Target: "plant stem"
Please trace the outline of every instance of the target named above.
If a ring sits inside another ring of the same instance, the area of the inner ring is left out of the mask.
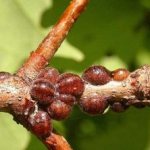
[[[72,1],[58,21],[54,26],[50,32],[45,38],[42,42],[38,47],[35,52],[31,53],[31,55],[24,64],[23,67],[18,70],[17,75],[29,82],[35,78],[39,71],[47,65],[49,60],[51,60],[54,55],[59,47],[66,37],[68,33],[77,19],[86,7],[88,3],[88,0],[72,0]]]

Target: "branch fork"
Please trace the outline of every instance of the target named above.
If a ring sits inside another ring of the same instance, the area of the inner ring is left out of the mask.
[[[52,58],[59,47],[67,35],[73,25],[77,19],[87,6],[88,0],[72,0],[71,2],[58,21],[54,26],[50,32],[34,52],[32,52],[30,56],[23,65],[18,71],[15,75],[6,75],[7,73],[2,74],[1,72],[0,77],[0,111],[3,111],[11,113],[15,118],[18,121],[25,127],[28,129],[28,127],[26,123],[26,115],[31,109],[35,109],[36,104],[32,101],[30,94],[30,85],[36,77],[41,69],[45,68],[48,64],[48,61]],[[48,149],[59,150],[71,150],[71,148],[65,139],[61,136],[54,133],[52,133],[49,137],[45,138],[38,137],[46,146]],[[26,108],[26,104],[31,102],[30,106],[32,107],[30,109]],[[29,130],[32,132],[31,128]]]

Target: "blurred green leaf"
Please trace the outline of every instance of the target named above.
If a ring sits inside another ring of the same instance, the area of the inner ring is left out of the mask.
[[[143,49],[141,50],[135,55],[137,55],[136,59],[137,57],[137,61],[138,65],[149,64],[150,64],[150,56],[149,58],[150,54],[150,51],[145,50],[147,49]]]
[[[145,109],[145,108],[141,110],[130,108],[129,110],[123,113],[118,113],[108,112],[108,113],[104,115],[94,116],[80,115],[80,118],[75,116],[79,115],[79,112],[75,112],[76,115],[70,119],[66,121],[66,125],[69,130],[68,131],[68,139],[71,142],[74,149],[83,150],[92,150],[90,149],[99,150],[99,149],[106,150],[139,150],[146,150],[150,149],[149,144],[150,146],[149,138],[150,138],[149,134],[150,128],[149,114],[150,112],[149,108]]]
[[[0,66],[1,70],[15,71],[20,65],[21,62],[29,55],[29,51],[34,50],[35,42],[36,42],[40,39],[41,35],[40,30],[36,24],[30,18],[26,13],[21,4],[16,0],[0,0],[0,17],[1,21],[0,26],[0,43],[1,53],[5,53],[5,55],[0,55],[1,60],[2,60]],[[2,59],[4,56],[7,59]],[[40,7],[42,7],[41,4]]]
[[[109,53],[114,53],[120,57],[123,61],[127,63],[131,63],[134,59],[134,55],[139,48],[143,46],[144,32],[135,30],[142,18],[143,14],[143,10],[141,4],[136,0],[108,0],[109,1],[101,0],[95,0],[91,1],[87,10],[80,19],[70,35],[68,40],[74,45],[82,50],[85,55],[85,59],[80,68],[83,70],[87,65],[91,65],[94,62],[102,58]]]
[[[16,124],[13,119],[12,116],[9,115],[5,113],[0,113],[0,121],[1,119],[0,124],[0,149],[5,150],[21,150],[26,149],[27,146],[30,140],[30,135],[28,131],[20,125]]]
[[[24,150],[47,150],[47,148],[38,140],[40,139],[36,139],[38,138],[33,135],[31,135],[30,141],[31,142],[26,145],[26,149]],[[23,149],[18,149],[21,150]]]
[[[111,56],[107,57],[103,57],[100,61],[96,62],[96,64],[100,64],[111,70],[114,70],[118,68],[127,68],[127,64],[126,66],[125,62],[122,61],[119,57],[115,56]]]
[[[146,8],[150,8],[150,1],[148,0],[140,0],[142,5],[146,7]]]

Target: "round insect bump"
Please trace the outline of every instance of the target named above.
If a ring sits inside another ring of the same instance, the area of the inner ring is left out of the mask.
[[[110,73],[105,67],[101,66],[92,66],[90,67],[86,70],[84,71],[83,76],[82,76],[84,80],[94,85],[103,85],[107,83],[111,80],[111,76]]]
[[[55,89],[53,85],[49,81],[45,79],[46,80],[42,79],[39,79],[35,81],[32,86],[31,89],[30,93],[32,98],[37,101],[41,104],[49,104],[53,101],[54,97]]]
[[[56,99],[61,101],[68,105],[72,106],[73,105],[78,101],[76,100],[75,96],[70,95],[66,94],[60,94],[55,97]]]
[[[129,71],[125,69],[118,69],[114,71],[113,70],[112,75],[113,79],[117,81],[121,81],[125,80],[128,76],[129,75]]]
[[[38,112],[31,114],[28,119],[29,125],[29,129],[35,134],[39,137],[45,137],[49,136],[52,130],[52,125],[51,120],[47,112],[42,111],[38,111]]]
[[[69,114],[71,113],[72,107],[71,106],[66,104],[63,102],[59,100],[57,100],[53,102],[47,109],[47,111],[52,119],[57,120],[63,120],[67,118],[68,118]]]
[[[0,80],[4,80],[10,77],[11,76],[12,76],[10,73],[6,72],[0,72]]]
[[[142,101],[138,100],[133,100],[132,105],[133,106],[136,108],[144,108],[146,106]]]
[[[44,69],[39,73],[40,74],[36,77],[39,78],[41,78],[49,80],[52,84],[55,84],[57,82],[59,75],[59,73],[57,69],[49,67],[48,67]]]
[[[61,74],[58,80],[57,87],[57,91],[62,94],[68,94],[76,96],[80,96],[83,93],[84,89],[84,84],[81,78],[77,75],[70,73],[63,73],[65,74]]]
[[[79,104],[81,108],[83,111],[92,115],[94,115],[103,114],[105,110],[108,106],[108,102],[107,99],[101,96],[95,95],[93,95],[93,96],[81,98],[79,102]]]
[[[24,105],[23,104],[24,111],[24,115],[27,116],[33,112],[34,111],[36,106],[35,107],[36,103],[37,102],[26,99]]]
[[[112,111],[120,113],[121,112],[123,112],[129,107],[121,102],[115,102],[111,105],[110,106],[110,107]]]

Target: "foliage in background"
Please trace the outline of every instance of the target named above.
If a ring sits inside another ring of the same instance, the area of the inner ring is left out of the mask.
[[[126,67],[131,70],[132,70],[144,64],[150,64],[150,0],[92,0],[91,1],[86,11],[77,22],[51,63],[51,65],[57,68],[62,72],[69,71],[76,73],[81,74],[84,69],[93,64],[100,64],[112,69],[120,67]],[[150,150],[150,109],[148,108],[142,110],[138,110],[134,108],[130,108],[127,112],[120,114],[109,112],[102,116],[92,117],[82,113],[77,106],[68,120],[61,122],[54,122],[54,127],[67,138],[72,145],[74,149],[81,150],[121,150]],[[42,39],[48,32],[51,27],[56,21],[69,2],[69,0],[0,0],[0,70],[3,71],[15,72],[21,65],[28,56],[31,51],[34,50]],[[44,146],[34,137],[29,134],[24,128],[14,122],[11,116],[3,113],[0,113],[0,149],[9,150],[34,150],[36,149],[45,150]]]

